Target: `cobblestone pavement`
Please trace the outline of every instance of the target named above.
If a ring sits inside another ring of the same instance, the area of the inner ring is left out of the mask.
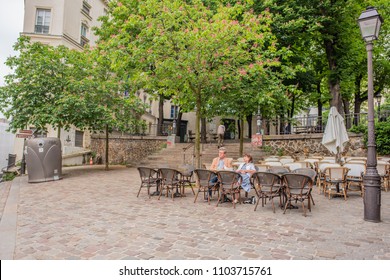
[[[27,183],[27,176],[16,178],[12,184],[0,183],[1,205],[0,244],[0,259],[111,259],[115,260],[128,259],[162,259],[166,260],[177,259],[255,259],[282,260],[297,259],[301,260],[314,259],[318,260],[343,259],[364,260],[362,259],[390,260],[390,192],[382,192],[381,224],[363,221],[363,199],[356,194],[351,194],[346,202],[340,197],[335,197],[330,200],[314,190],[315,205],[305,218],[301,208],[288,210],[285,215],[280,208],[274,214],[270,203],[254,212],[254,205],[240,204],[234,210],[231,203],[224,203],[215,208],[215,200],[209,205],[201,199],[194,203],[194,197],[190,189],[186,190],[187,197],[173,199],[164,197],[159,200],[155,197],[149,199],[144,188],[136,198],[140,181],[137,168],[112,167],[110,171],[104,171],[101,166],[64,168],[64,178],[59,181],[31,184]]]

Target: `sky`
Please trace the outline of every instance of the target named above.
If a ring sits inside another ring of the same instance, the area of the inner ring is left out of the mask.
[[[3,7],[0,10],[0,86],[4,86],[4,76],[8,74],[10,71],[4,63],[8,57],[16,54],[13,50],[13,46],[23,29],[24,5],[24,0],[0,0],[0,7]],[[0,118],[4,116],[0,112]]]

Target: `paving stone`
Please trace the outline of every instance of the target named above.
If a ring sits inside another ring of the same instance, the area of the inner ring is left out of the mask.
[[[288,210],[285,215],[279,207],[273,212],[269,204],[253,212],[254,206],[249,204],[238,204],[235,209],[227,202],[215,208],[215,200],[209,205],[200,201],[193,203],[194,197],[191,191],[187,191],[187,197],[173,199],[164,197],[159,200],[155,197],[148,198],[145,191],[136,197],[140,185],[138,171],[134,168],[114,167],[108,172],[97,166],[64,168],[64,180],[28,185],[26,176],[19,178],[19,197],[17,211],[17,226],[14,233],[16,237],[12,259],[121,259],[126,260],[171,259],[230,259],[234,260],[257,259],[287,259],[302,260],[359,259],[390,260],[390,192],[382,192],[381,223],[371,223],[363,220],[363,203],[360,197],[351,195],[347,201],[337,198],[328,199],[315,190],[313,194],[316,205],[312,207],[312,211],[305,218],[301,209]],[[6,205],[8,196],[13,185],[9,184],[7,191],[3,182],[0,186],[0,205]],[[0,241],[5,240],[4,236],[0,236]]]

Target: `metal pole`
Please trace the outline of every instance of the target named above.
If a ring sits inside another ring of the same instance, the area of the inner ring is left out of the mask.
[[[381,191],[381,179],[378,173],[377,168],[376,148],[375,139],[374,109],[373,88],[373,77],[372,56],[373,42],[366,42],[367,57],[368,79],[368,132],[367,155],[367,165],[366,172],[363,178],[364,192],[364,220],[372,222],[380,222]]]

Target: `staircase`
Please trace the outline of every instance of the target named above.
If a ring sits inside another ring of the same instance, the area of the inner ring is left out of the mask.
[[[146,166],[154,168],[166,167],[169,168],[177,168],[184,164],[195,165],[194,152],[194,143],[176,143],[174,147],[170,147],[160,150],[160,151],[149,156],[139,163],[138,166]],[[208,143],[204,144],[201,144],[201,163],[211,163],[213,159],[218,156],[218,146],[214,143]],[[252,155],[254,162],[257,162],[264,157],[264,153],[261,149],[254,147],[249,142],[244,144],[243,152]],[[239,158],[239,142],[231,142],[226,141],[224,146],[227,152],[227,157],[235,159]]]

